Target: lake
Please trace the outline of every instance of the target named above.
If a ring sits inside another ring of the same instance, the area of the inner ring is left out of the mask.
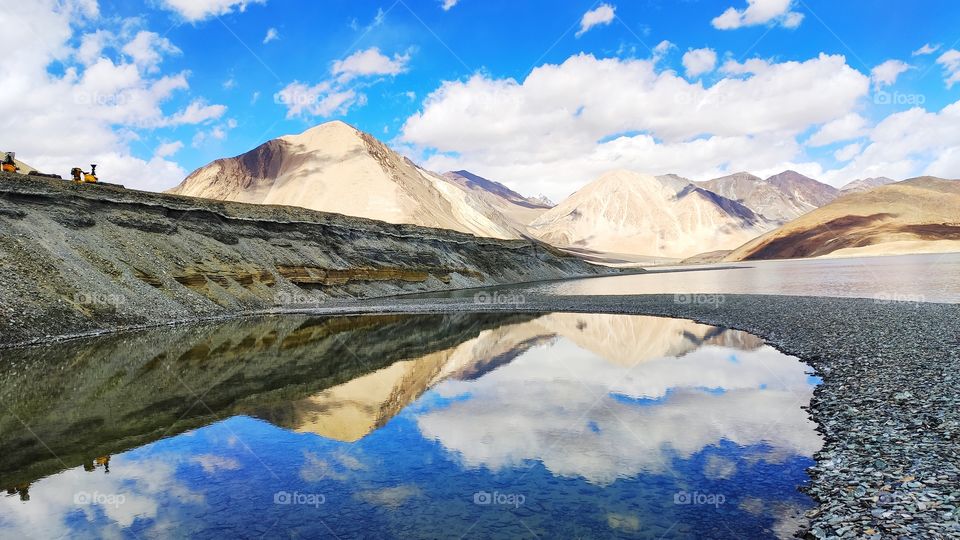
[[[805,471],[822,442],[805,410],[818,381],[804,364],[746,333],[674,319],[636,316],[552,313],[504,314],[394,315],[332,318],[288,316],[154,330],[4,352],[0,383],[2,441],[0,537],[86,537],[577,538],[787,538],[814,503],[797,489],[809,481]]]
[[[535,283],[497,288],[497,290],[520,290],[523,294],[568,295],[626,295],[649,294],[755,294],[868,298],[880,302],[927,302],[960,303],[960,254],[937,254],[835,259],[803,259],[652,268],[650,273]],[[447,292],[421,294],[425,297],[471,297],[475,292],[461,290]]]

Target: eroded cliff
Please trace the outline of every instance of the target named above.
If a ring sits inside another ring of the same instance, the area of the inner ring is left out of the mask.
[[[608,272],[539,243],[481,238],[453,231],[387,223],[290,207],[243,204],[127,190],[108,185],[77,185],[67,182],[2,174],[0,184],[0,345],[13,345],[57,337],[260,311],[316,305],[338,298],[355,298],[560,278]]]

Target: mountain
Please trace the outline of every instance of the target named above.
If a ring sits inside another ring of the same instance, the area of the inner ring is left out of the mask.
[[[498,196],[502,199],[509,201],[521,206],[538,209],[547,209],[554,205],[545,203],[539,198],[526,198],[501,183],[484,178],[465,170],[443,173],[443,177],[453,183],[460,186],[466,190],[481,192]]]
[[[554,205],[535,198],[526,198],[500,183],[479,176],[464,170],[444,173],[441,177],[467,194],[466,201],[472,208],[505,230],[509,230],[520,236],[527,236],[526,226]]]
[[[830,256],[888,255],[914,253],[960,251],[960,181],[926,177],[922,177],[875,188],[869,191],[850,193],[781,227],[743,245],[727,256],[726,260],[732,261]]]
[[[585,248],[599,251],[661,257],[682,258],[706,251],[720,249],[731,249],[769,229],[769,223],[742,204],[723,197],[676,177],[667,176],[657,177],[625,170],[607,173],[578,191],[530,224],[531,233],[549,243],[562,247]]]
[[[837,189],[792,171],[786,171],[765,180],[746,172],[741,172],[696,184],[724,197],[738,201],[760,215],[775,223],[783,224],[827,203],[840,196]]]
[[[240,156],[217,160],[195,171],[169,193],[181,195],[250,203],[296,206],[401,224],[411,224],[448,229],[490,237],[508,239],[520,238],[523,227],[488,207],[522,215],[529,208],[493,192],[484,192],[482,205],[477,194],[483,188],[465,189],[450,180],[420,168],[390,149],[372,136],[339,121],[319,125],[298,135],[288,135],[270,141]]]
[[[764,180],[789,196],[791,200],[802,207],[806,207],[808,211],[822,206],[831,202],[839,196],[838,189],[791,170],[787,170]]]
[[[867,191],[873,188],[893,183],[896,181],[886,177],[874,177],[870,178],[860,179],[852,181],[841,188],[841,193],[843,194],[861,192]]]

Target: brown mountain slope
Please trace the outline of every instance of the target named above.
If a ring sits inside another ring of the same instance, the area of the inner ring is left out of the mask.
[[[300,134],[284,136],[267,142],[240,156],[217,160],[195,171],[168,193],[230,201],[263,204],[297,206],[309,209],[380,220],[397,224],[410,224],[447,229],[495,238],[516,239],[523,236],[525,226],[516,223],[489,204],[477,204],[476,195],[439,175],[420,168],[370,135],[339,121],[332,121],[312,128]],[[513,201],[489,194],[507,212],[517,205]]]
[[[781,227],[747,243],[733,251],[725,260],[732,261],[796,258],[831,256],[835,257],[960,251],[960,181],[926,177],[921,177],[879,187],[866,192],[848,194]]]

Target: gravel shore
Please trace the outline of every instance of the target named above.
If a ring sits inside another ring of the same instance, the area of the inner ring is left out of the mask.
[[[567,311],[659,315],[694,319],[699,322],[748,331],[764,338],[772,345],[809,363],[824,381],[816,391],[809,410],[826,442],[815,458],[817,463],[810,471],[812,481],[806,490],[820,505],[808,514],[809,524],[797,534],[807,538],[960,538],[960,371],[960,304],[881,302],[863,299],[747,295],[536,297],[516,292],[478,292],[479,298],[415,299],[398,297],[335,305],[308,311],[329,314],[385,312],[498,311]]]

